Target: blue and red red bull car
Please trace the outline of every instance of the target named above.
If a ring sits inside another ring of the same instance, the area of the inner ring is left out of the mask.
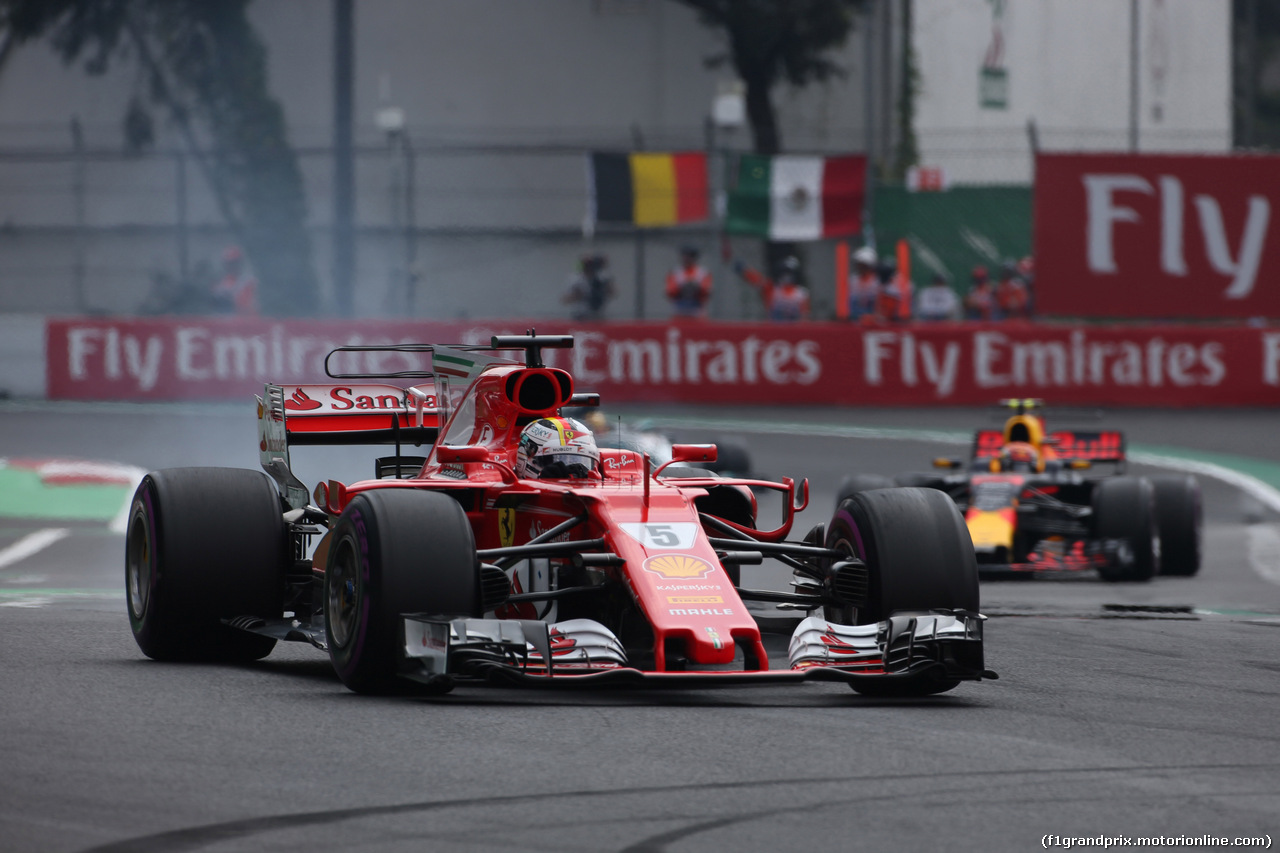
[[[937,459],[934,466],[957,472],[948,474],[909,474],[895,478],[897,483],[936,489],[949,494],[963,514],[983,574],[1096,571],[1103,579],[1113,581],[1145,581],[1157,574],[1190,576],[1198,572],[1201,561],[1202,510],[1199,483],[1190,475],[1135,476],[1128,474],[1124,434],[1115,430],[1045,430],[1039,399],[1001,400],[1001,405],[1012,410],[1002,429],[977,430],[969,460]],[[865,476],[848,480],[843,493],[889,483],[869,482]]]

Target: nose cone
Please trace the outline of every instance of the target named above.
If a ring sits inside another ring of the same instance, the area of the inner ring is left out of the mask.
[[[1003,508],[995,511],[971,510],[966,514],[966,522],[976,551],[990,551],[1000,547],[1012,548],[1015,512],[1013,508]]]

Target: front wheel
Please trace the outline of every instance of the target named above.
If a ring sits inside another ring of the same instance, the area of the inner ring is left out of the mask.
[[[402,614],[418,612],[448,616],[481,616],[480,573],[472,529],[460,503],[445,494],[407,489],[370,489],[351,500],[334,529],[326,567],[323,598],[327,642],[333,667],[344,684],[354,692],[374,694],[393,691],[397,684],[402,655]]]
[[[894,614],[959,609],[977,612],[980,607],[976,559],[968,530],[954,503],[941,491],[922,488],[895,488],[859,493],[840,502],[827,531],[826,547],[860,557],[868,568],[866,597],[855,607],[827,609],[827,619],[848,624],[875,624]],[[852,686],[856,691],[869,695],[919,696],[945,692],[960,683],[928,671],[915,678],[867,679]]]

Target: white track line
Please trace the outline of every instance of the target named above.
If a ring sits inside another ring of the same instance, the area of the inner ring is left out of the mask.
[[[861,427],[839,425],[786,423],[755,424],[737,419],[658,417],[649,420],[658,426],[708,429],[760,434],[807,435],[816,437],[920,441],[965,445],[972,443],[972,434],[943,430]],[[1274,511],[1280,512],[1280,490],[1250,475],[1213,463],[1154,453],[1137,451],[1128,453],[1128,459],[1136,463],[1213,477],[1246,492]]]
[[[70,530],[65,528],[49,528],[36,531],[22,538],[0,551],[0,569],[4,569],[41,551],[69,535]]]
[[[1130,452],[1127,457],[1133,462],[1212,477],[1237,488],[1253,497],[1274,511],[1280,512],[1280,491],[1266,483],[1250,475],[1212,463],[1195,460],[1143,452]]]
[[[129,466],[129,473],[131,484],[126,493],[125,499],[120,509],[108,527],[112,532],[122,534],[126,533],[132,506],[133,497],[138,486],[147,472],[139,468]]]
[[[1276,525],[1264,524],[1254,524],[1247,528],[1249,559],[1255,571],[1264,578],[1276,584],[1280,584],[1280,529]]]

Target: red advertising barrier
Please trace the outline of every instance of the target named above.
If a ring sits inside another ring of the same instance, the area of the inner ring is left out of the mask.
[[[601,392],[605,403],[650,402],[778,405],[783,404],[883,405],[985,404],[1010,395],[1042,396],[1053,402],[1165,406],[1280,405],[1280,327],[1141,325],[1090,327],[1068,324],[943,324],[864,327],[838,323],[758,324],[676,323],[557,324],[540,322],[541,333],[574,333],[576,349],[544,352],[547,361],[572,370],[579,390]],[[55,399],[108,400],[249,400],[267,380],[285,385],[324,381],[323,358],[334,346],[401,342],[485,344],[492,334],[521,334],[532,322],[422,323],[391,321],[352,321],[90,318],[49,320],[47,332],[48,396]],[[427,367],[402,354],[344,355],[337,367],[346,372],[386,372]]]
[[[1090,155],[1039,154],[1037,158],[1034,208],[1037,310],[1048,315],[1088,317],[1173,318],[1280,317],[1280,156],[1193,156],[1102,154]]]

